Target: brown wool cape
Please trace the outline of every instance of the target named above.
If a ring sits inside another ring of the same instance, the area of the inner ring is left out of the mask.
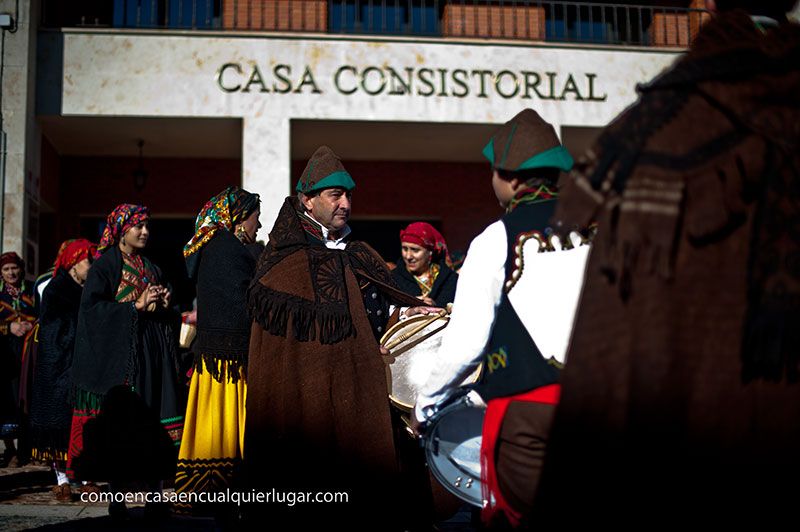
[[[550,524],[586,520],[596,523],[689,523],[757,518],[764,524],[793,511],[800,494],[800,389],[797,378],[800,341],[800,209],[800,26],[786,23],[762,33],[743,11],[722,14],[705,25],[692,49],[670,71],[641,89],[641,100],[610,125],[574,172],[562,192],[554,223],[564,228],[596,220],[598,225],[562,382],[562,395],[555,419],[537,503],[538,518]]]
[[[299,218],[299,205],[294,198],[287,198],[280,212],[247,297],[254,320],[251,334],[244,459],[244,468],[252,488],[349,492],[349,504],[254,509],[255,513],[288,511],[295,520],[322,515],[325,519],[344,514],[352,523],[395,505],[398,468],[393,439],[385,367],[363,305],[361,289],[373,284],[398,305],[419,305],[419,301],[398,291],[382,259],[366,243],[350,241],[345,251],[328,249],[306,235]]]

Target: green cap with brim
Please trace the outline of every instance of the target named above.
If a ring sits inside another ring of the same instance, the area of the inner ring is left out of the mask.
[[[327,188],[340,187],[346,190],[353,190],[356,186],[354,181],[343,165],[338,156],[328,146],[322,146],[317,149],[309,160],[296,186],[296,191],[306,194]]]
[[[552,126],[541,118],[533,109],[525,109],[498,129],[484,149],[483,154],[494,168],[509,171],[519,171],[540,168],[556,168],[566,172],[571,170],[574,163],[572,156],[561,144]]]

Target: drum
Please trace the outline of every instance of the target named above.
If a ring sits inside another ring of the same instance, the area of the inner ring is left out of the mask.
[[[449,491],[462,500],[479,508],[483,507],[480,452],[482,439],[482,432],[485,409],[474,406],[467,397],[463,397],[444,408],[432,417],[425,433],[422,437],[428,465],[433,476]]]
[[[444,312],[434,315],[418,315],[397,323],[386,331],[380,343],[391,352],[386,369],[389,396],[392,404],[406,412],[410,412],[416,401],[418,391],[425,383],[431,371],[435,354],[441,346],[443,332],[449,321],[449,316]]]

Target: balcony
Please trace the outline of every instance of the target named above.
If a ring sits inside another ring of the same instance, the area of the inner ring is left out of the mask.
[[[698,33],[700,26],[712,16],[705,8],[705,0],[692,0],[688,7],[523,0],[116,0],[112,2],[43,0],[41,26],[49,28],[71,27],[273,32],[373,35],[452,39],[496,39],[522,41],[634,46],[687,47]]]

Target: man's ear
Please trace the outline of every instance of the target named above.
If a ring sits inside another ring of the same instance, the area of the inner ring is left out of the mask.
[[[313,196],[308,196],[302,193],[300,193],[300,200],[304,207],[305,207],[306,211],[311,211],[313,206],[312,199],[313,201]]]

